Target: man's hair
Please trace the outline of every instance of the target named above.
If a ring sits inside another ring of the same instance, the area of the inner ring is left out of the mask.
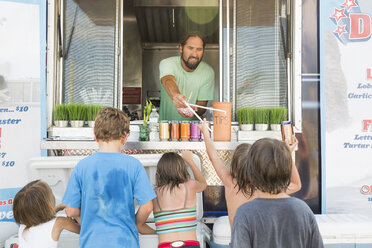
[[[55,210],[55,199],[53,194],[50,188],[46,183],[39,180],[36,180],[31,182],[22,188],[16,195],[14,199],[13,206],[13,212],[14,218],[16,223],[23,224],[28,228],[34,226],[47,222],[54,218],[56,213]]]
[[[278,194],[286,190],[290,184],[292,169],[292,159],[290,151],[284,143],[275,139],[265,138],[256,141],[252,146],[249,151],[247,165],[247,172],[251,190],[250,194],[252,195],[255,189],[272,194]]]
[[[232,157],[231,164],[230,172],[233,179],[236,179],[236,183],[235,187],[238,187],[238,191],[242,191],[244,195],[248,196],[250,191],[248,176],[246,172],[247,170],[247,162],[249,150],[251,146],[251,145],[247,143],[243,143],[238,146],[235,150]]]
[[[182,48],[186,45],[187,42],[190,37],[197,37],[201,39],[203,43],[203,50],[205,49],[206,43],[204,39],[199,32],[195,31],[191,31],[193,32],[186,33],[182,36],[179,43]]]
[[[99,111],[95,120],[94,131],[96,138],[101,141],[107,142],[113,140],[118,140],[125,137],[129,132],[129,126],[130,124],[129,119],[123,111],[121,110],[109,107],[105,107]]]
[[[162,155],[157,165],[156,178],[156,186],[161,189],[164,189],[169,187],[170,191],[171,191],[180,184],[187,182],[191,178],[187,170],[187,167],[182,157],[176,153],[170,152]]]

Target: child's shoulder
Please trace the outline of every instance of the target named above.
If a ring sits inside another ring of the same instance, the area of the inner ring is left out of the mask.
[[[128,162],[136,163],[140,163],[138,159],[132,156],[122,153],[109,153],[101,152],[97,152],[80,160],[79,164],[83,164],[93,162],[99,160],[105,160],[109,159],[120,160]]]

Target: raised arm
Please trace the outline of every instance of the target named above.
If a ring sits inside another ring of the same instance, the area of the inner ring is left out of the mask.
[[[135,218],[135,222],[139,233],[144,234],[156,234],[156,231],[146,224],[146,220],[153,210],[153,205],[152,200],[140,206],[136,214]]]
[[[292,172],[290,185],[288,187],[286,191],[287,194],[291,194],[296,192],[300,190],[302,186],[301,184],[301,180],[296,166],[294,160],[292,160]],[[287,140],[285,142],[291,153],[292,154],[298,144],[298,140],[295,138],[294,142],[291,146]]]
[[[191,169],[193,173],[196,183],[195,191],[197,192],[201,192],[205,190],[207,186],[206,180],[205,179],[201,172],[195,163],[192,156],[193,156],[191,151],[182,151],[182,158],[187,162]]]
[[[204,141],[206,148],[207,153],[210,160],[218,176],[222,181],[225,187],[234,186],[230,172],[226,167],[222,160],[221,160],[217,154],[216,150],[212,141],[210,137],[210,134],[208,128],[207,129],[206,119],[204,118],[203,124],[198,126],[202,133],[204,137]]]

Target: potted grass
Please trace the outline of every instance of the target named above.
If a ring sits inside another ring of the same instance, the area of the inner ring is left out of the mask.
[[[281,129],[281,123],[287,119],[287,109],[284,107],[278,107],[270,109],[270,129],[276,131],[280,131]]]
[[[147,124],[148,123],[150,114],[153,106],[150,100],[147,99],[146,102],[146,106],[144,107],[143,116],[143,124],[139,126],[140,130],[139,137],[139,141],[149,141],[149,128]]]
[[[87,116],[88,126],[93,128],[94,127],[95,119],[98,113],[103,107],[99,105],[87,105]]]
[[[264,131],[268,130],[270,118],[270,109],[266,108],[255,108],[254,111],[254,115],[255,129],[259,131]]]
[[[87,117],[87,109],[86,105],[82,104],[70,104],[68,105],[69,115],[70,119],[71,127],[83,127],[84,125],[84,123]]]
[[[65,104],[59,104],[54,107],[54,114],[53,114],[55,126],[60,127],[67,127],[69,118],[69,114],[67,105]]]
[[[253,109],[250,107],[242,107],[237,110],[237,117],[240,129],[240,130],[244,131],[248,131],[253,130],[254,119],[253,116]]]

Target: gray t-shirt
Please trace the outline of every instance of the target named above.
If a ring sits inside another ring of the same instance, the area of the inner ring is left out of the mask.
[[[293,197],[285,198],[269,199],[257,198],[250,202],[248,202],[239,207],[234,218],[230,247],[233,248],[238,248],[242,247],[247,248],[253,247],[258,248],[315,248],[324,247],[320,233],[314,216],[310,208],[302,201]]]

